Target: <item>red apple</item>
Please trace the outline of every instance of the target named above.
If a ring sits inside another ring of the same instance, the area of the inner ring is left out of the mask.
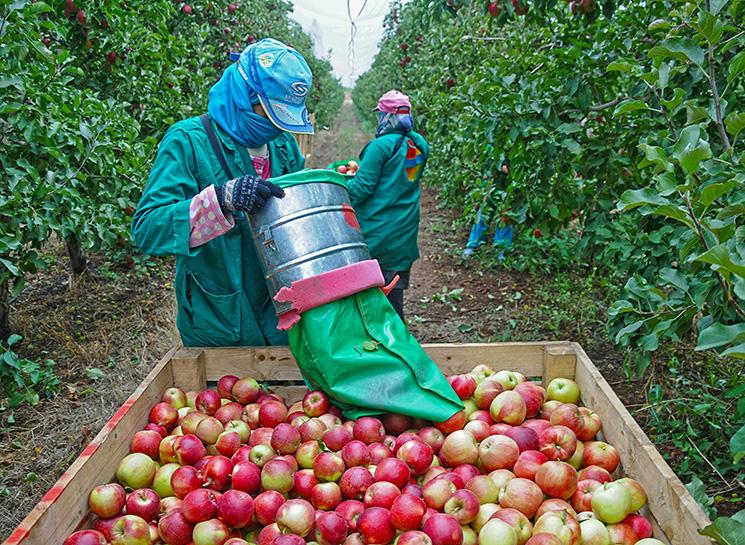
[[[103,534],[94,530],[81,530],[72,534],[64,541],[63,545],[107,545],[107,540]]]
[[[326,425],[318,418],[312,418],[301,424],[298,429],[303,442],[311,440],[315,441],[319,440],[328,429]]]
[[[551,498],[544,500],[534,516],[535,521],[544,514],[550,511],[565,511],[574,517],[577,517],[577,513],[570,504],[563,500],[556,498]]]
[[[513,427],[509,424],[501,423],[495,423],[490,426],[490,430],[492,435],[503,435]]]
[[[562,425],[572,430],[576,435],[584,428],[584,418],[578,407],[576,405],[569,403],[564,403],[552,412],[550,418],[550,423],[553,425]]]
[[[425,504],[430,508],[441,511],[449,498],[454,494],[457,489],[455,485],[449,480],[442,478],[435,478],[425,484],[422,491]]]
[[[262,525],[266,526],[276,522],[276,515],[278,510],[285,502],[285,498],[279,492],[270,490],[263,492],[257,496],[254,501],[254,509],[256,520]]]
[[[357,531],[357,521],[359,517],[365,509],[364,503],[356,500],[347,500],[339,504],[335,510],[339,514],[344,518],[347,523],[349,532],[353,533]]]
[[[257,381],[250,377],[245,377],[235,381],[231,389],[232,398],[242,405],[252,404],[258,400],[260,392],[260,387]]]
[[[344,425],[337,425],[324,432],[321,439],[327,448],[335,452],[341,451],[343,447],[352,440],[352,436]]]
[[[442,478],[446,479],[450,481],[455,485],[456,489],[463,489],[465,486],[465,481],[461,475],[451,471],[450,472],[446,471],[445,473],[438,474],[433,478]],[[445,468],[437,468],[438,471]],[[436,466],[431,469],[435,470]],[[431,474],[435,474],[434,470]]]
[[[478,447],[478,460],[481,467],[488,472],[499,469],[511,469],[517,461],[520,454],[520,449],[516,441],[505,435],[491,435],[482,441]]]
[[[411,432],[405,432],[399,435],[397,439],[396,437],[392,449],[394,456],[398,451],[405,443],[417,440],[420,440],[416,433],[409,431]]]
[[[304,397],[302,401],[302,408],[307,415],[311,417],[317,417],[327,412],[329,405],[329,400],[325,393],[321,391],[309,391]]]
[[[413,476],[418,476],[423,474],[431,466],[434,456],[434,452],[431,446],[423,441],[419,440],[407,442],[401,446],[395,456],[407,464]],[[434,427],[433,430],[437,431]]]
[[[443,422],[439,423],[434,423],[434,426],[443,433],[447,434],[463,429],[467,421],[467,416],[465,411],[459,411]]]
[[[583,418],[583,424],[577,435],[578,440],[583,441],[588,441],[594,439],[596,435],[600,432],[602,425],[600,417],[596,413],[585,407],[580,407],[579,410]]]
[[[607,525],[608,534],[611,542],[614,545],[633,545],[639,541],[639,538],[636,534],[631,526],[622,522],[623,523],[618,523]]]
[[[207,487],[219,491],[225,490],[229,487],[233,465],[229,458],[222,456],[212,456],[206,465],[203,472],[204,484]]]
[[[392,483],[399,489],[403,487],[410,480],[411,472],[408,466],[404,461],[397,458],[386,458],[377,465],[375,472],[375,481],[386,481]]]
[[[539,415],[540,418],[546,420],[550,420],[551,415],[553,412],[555,410],[563,404],[562,402],[555,400],[549,400],[542,405]]]
[[[219,420],[224,426],[232,420],[240,420],[242,416],[244,407],[236,402],[228,402],[220,407],[213,416]]]
[[[314,508],[325,511],[329,511],[335,509],[342,501],[342,493],[339,486],[336,482],[323,482],[315,485],[311,491],[311,495],[310,500]]]
[[[359,440],[369,445],[370,444],[378,442],[382,442],[385,437],[385,429],[381,421],[373,417],[362,417],[355,422],[354,427],[354,439]]]
[[[160,498],[153,489],[146,488],[134,490],[127,496],[126,503],[127,514],[137,516],[149,523],[157,518],[160,511]]]
[[[182,432],[185,434],[195,434],[198,423],[208,416],[196,411],[192,411],[185,415],[181,423]]]
[[[534,418],[540,411],[542,406],[545,401],[546,394],[544,389],[540,386],[531,382],[524,382],[515,386],[514,391],[520,394],[526,405],[526,418]]]
[[[562,543],[572,545],[579,544],[580,540],[581,530],[579,524],[574,517],[565,511],[551,511],[546,513],[536,520],[533,531],[537,534],[544,533],[551,534],[559,538]]]
[[[275,428],[281,423],[285,422],[287,417],[287,409],[283,403],[275,400],[269,400],[264,403],[260,404],[259,411],[259,422],[261,426],[269,428]]]
[[[310,503],[301,499],[293,499],[287,501],[278,508],[276,521],[279,528],[282,533],[293,533],[303,537],[307,536],[313,528],[314,522],[314,509]]]
[[[422,484],[423,485],[439,476],[443,475],[448,473],[448,470],[438,465],[434,465],[430,467],[420,479]],[[465,484],[464,482],[461,482],[461,486]]]
[[[461,526],[455,517],[445,514],[434,514],[422,525],[422,531],[430,537],[433,545],[462,545],[463,537]]]
[[[296,472],[293,476],[293,488],[292,490],[294,494],[299,496],[304,499],[310,500],[312,488],[319,483],[311,469],[304,469]]]
[[[417,433],[419,438],[430,446],[435,454],[438,453],[445,439],[444,433],[437,428],[432,426],[421,428]]]
[[[649,519],[641,515],[635,514],[631,514],[623,520],[623,524],[628,525],[633,531],[639,539],[651,538],[653,534],[653,528]]]
[[[517,393],[513,391],[506,391],[501,393],[493,400],[489,410],[492,418],[497,423],[503,423],[511,425],[519,425],[525,420],[526,414],[526,406],[522,397]]]
[[[539,434],[539,450],[550,460],[568,460],[573,455],[576,448],[577,442],[574,432],[565,426],[551,426]]]
[[[387,414],[383,416],[382,420],[386,433],[393,435],[398,435],[411,428],[412,422],[410,417],[398,414]]]
[[[175,496],[182,499],[191,491],[201,488],[203,481],[201,476],[197,470],[191,466],[183,466],[177,468],[171,476],[170,482],[171,488]]]
[[[423,532],[415,530],[411,530],[403,533],[395,540],[395,545],[432,545],[432,540]]]
[[[217,501],[217,514],[218,518],[232,528],[242,528],[247,527],[253,517],[254,507],[254,503],[252,498],[248,493],[238,490],[227,490]]]
[[[516,442],[520,452],[527,450],[539,450],[539,443],[538,434],[533,430],[522,425],[520,426],[513,427],[506,431],[504,435],[512,439]]]
[[[177,510],[167,514],[158,520],[158,532],[161,539],[168,545],[187,545],[192,541],[193,525],[189,522],[181,511]]]
[[[182,499],[178,498],[171,496],[173,497],[162,498],[160,502],[160,511],[161,515],[168,514],[177,511],[181,511],[183,502]]]
[[[396,498],[401,495],[400,489],[395,484],[385,481],[380,481],[374,483],[368,487],[363,500],[366,507],[382,507],[386,509],[390,509]]]
[[[465,525],[469,524],[475,520],[479,512],[481,504],[478,497],[471,490],[463,489],[455,492],[447,501],[444,506],[444,512],[454,517],[460,525]]]
[[[470,398],[474,395],[477,385],[476,379],[471,374],[463,374],[461,375],[456,375],[447,377],[447,381],[461,400],[465,400]]]
[[[499,504],[504,508],[512,508],[516,509],[531,519],[543,501],[543,493],[540,487],[535,483],[526,479],[517,477],[508,481],[504,490],[499,499]]]
[[[476,421],[483,422],[490,426],[494,424],[489,411],[487,410],[480,410],[480,409],[471,413],[468,417],[468,421],[471,422]]]
[[[600,482],[589,479],[578,481],[576,490],[571,499],[572,507],[577,511],[591,511],[591,500],[592,492],[601,486]]]
[[[232,457],[240,447],[241,443],[240,433],[233,431],[223,431],[218,437],[214,445],[217,452],[222,455]]]
[[[283,493],[289,492],[292,488],[294,483],[293,478],[293,473],[291,465],[286,461],[278,459],[272,459],[265,464],[261,471],[261,484],[264,490],[274,490]]]
[[[313,472],[320,481],[338,481],[343,473],[345,469],[344,463],[341,457],[337,454],[326,452],[321,452],[315,459],[313,463]]]
[[[391,523],[389,510],[379,507],[370,507],[361,514],[357,522],[358,530],[365,545],[385,545],[391,542],[395,534],[395,530]]]
[[[344,518],[339,514],[332,512],[319,514],[315,522],[315,535],[317,542],[321,545],[340,545],[346,539],[348,531],[348,526]]]
[[[174,442],[173,448],[177,458],[178,463],[184,466],[194,464],[206,455],[206,450],[201,440],[196,435],[188,434],[178,437]]]
[[[589,465],[579,471],[578,476],[579,480],[591,479],[599,482],[602,484],[613,481],[609,472],[603,468],[595,465]]]
[[[225,375],[218,380],[217,385],[217,391],[221,398],[232,400],[234,399],[232,392],[234,385],[238,382],[239,378],[233,375]]]
[[[272,448],[281,454],[292,454],[297,450],[301,442],[301,437],[299,431],[289,424],[285,423],[280,423],[274,430],[271,437],[271,444]]]
[[[286,535],[280,535],[274,538],[271,545],[305,545],[305,540],[299,536],[292,534],[288,534]]]
[[[234,465],[232,472],[232,488],[252,494],[258,492],[261,482],[261,471],[258,466],[250,462],[240,462]]]
[[[544,454],[536,450],[528,450],[521,453],[520,454],[513,468],[514,474],[518,477],[534,480],[536,471],[543,464],[548,460]]]
[[[359,466],[365,466],[369,464],[371,459],[370,451],[367,445],[362,442],[357,440],[353,440],[344,445],[341,450],[341,455],[345,465],[348,468]]]
[[[275,539],[283,534],[281,532],[276,522],[262,528],[259,533],[257,537],[257,545],[272,545]]]
[[[468,482],[473,477],[481,475],[479,468],[472,464],[461,464],[452,471],[457,475],[460,476],[464,484]]]
[[[208,520],[215,517],[217,513],[218,496],[214,491],[207,489],[199,489],[191,492],[184,498],[181,509],[187,520],[191,523],[196,523]]]
[[[221,405],[220,396],[216,391],[207,389],[202,391],[196,396],[195,403],[195,408],[200,412],[209,416],[214,415]]]
[[[550,422],[546,420],[538,418],[540,419],[529,419],[525,421],[521,424],[521,427],[530,429],[534,431],[538,435],[547,428],[550,427]]]
[[[167,430],[162,426],[156,425],[158,424],[149,423],[145,426],[144,430],[155,431],[164,438],[168,435],[168,430]]]
[[[427,509],[426,505],[422,499],[407,494],[403,494],[395,498],[390,510],[391,524],[398,530],[404,531],[416,529],[421,527],[422,519]]]
[[[567,500],[572,497],[577,487],[577,472],[572,466],[564,462],[556,461],[548,461],[538,468],[535,477],[535,482],[547,496]]]
[[[158,432],[151,430],[142,430],[135,433],[131,442],[130,451],[133,453],[137,452],[145,454],[156,460],[159,455],[159,447],[162,437]]]
[[[339,484],[342,493],[345,498],[361,500],[363,499],[368,488],[376,481],[368,469],[364,467],[355,466],[345,471],[340,479]]]
[[[501,384],[493,380],[487,379],[478,384],[473,395],[474,400],[479,409],[488,410],[494,398],[504,391],[504,389]]]
[[[325,424],[327,428],[331,428],[338,425],[342,425],[341,418],[329,412],[328,412],[318,417],[324,424]]]
[[[248,424],[251,429],[257,429],[259,426],[259,409],[260,407],[258,403],[247,404],[244,408],[241,419]]]
[[[471,420],[469,416],[469,422],[464,426],[464,431],[471,433],[478,442],[483,441],[487,436],[491,435],[490,424],[482,420]]]
[[[96,486],[90,493],[88,499],[88,505],[93,513],[102,518],[111,518],[120,514],[125,505],[127,497],[124,489],[120,484],[113,483]]]
[[[616,449],[607,443],[600,441],[593,441],[585,443],[582,464],[586,467],[591,465],[595,465],[607,470],[609,473],[613,473],[619,464],[619,457]]]
[[[150,541],[150,528],[148,523],[141,518],[133,515],[127,515],[119,517],[112,527],[111,532],[112,537],[111,542],[112,545],[149,545]]]
[[[151,408],[149,415],[149,422],[163,427],[169,430],[176,426],[178,419],[178,414],[177,409],[173,407],[170,403],[160,402]]]
[[[192,536],[193,545],[223,545],[230,535],[230,530],[223,522],[217,519],[211,519],[207,521],[197,523],[194,528]]]

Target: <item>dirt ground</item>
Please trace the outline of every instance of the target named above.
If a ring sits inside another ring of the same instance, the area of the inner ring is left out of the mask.
[[[22,356],[37,359],[52,358],[61,386],[58,393],[35,406],[0,412],[0,541],[4,540],[146,375],[156,361],[179,340],[174,325],[175,306],[172,289],[173,261],[141,257],[117,259],[94,255],[88,273],[71,282],[63,249],[57,246],[48,251],[49,269],[29,279],[26,289],[13,305],[12,325],[24,338]],[[458,213],[439,206],[433,189],[423,190],[420,241],[421,259],[415,264],[405,306],[410,329],[421,342],[483,342],[541,340],[571,340],[580,342],[628,407],[645,404],[646,385],[627,381],[621,370],[622,356],[613,347],[606,330],[602,294],[594,294],[591,282],[584,289],[583,278],[568,280],[581,286],[568,300],[559,300],[560,295],[542,288],[548,277],[485,269],[476,261],[463,262],[459,256],[468,233],[452,225]],[[349,96],[333,129],[318,132],[309,166],[322,167],[335,160],[353,158],[371,137],[362,131]],[[578,294],[587,309],[577,310],[571,297]],[[676,450],[662,447],[674,459]]]

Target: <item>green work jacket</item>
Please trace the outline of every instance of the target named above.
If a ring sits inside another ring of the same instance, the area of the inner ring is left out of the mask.
[[[198,247],[190,248],[190,205],[192,198],[210,185],[221,185],[228,179],[213,151],[199,118],[195,117],[177,123],[170,127],[160,144],[154,165],[133,219],[133,235],[135,242],[143,252],[154,255],[176,255],[175,289],[178,307],[177,324],[184,346],[255,346],[287,344],[286,334],[277,330],[277,319],[254,247],[248,223],[242,213],[234,213],[235,225],[230,231]],[[271,162],[271,176],[275,177],[301,170],[305,163],[293,135],[284,132],[268,145]],[[234,176],[256,173],[247,151],[212,122],[227,162]]]
[[[378,260],[383,270],[402,271],[409,270],[419,255],[417,240],[420,217],[420,182],[422,171],[411,181],[407,175],[405,167],[407,144],[405,139],[394,155],[394,151],[401,138],[401,134],[391,133],[376,138],[368,144],[361,155],[358,173],[348,183],[348,191],[360,225],[373,258]],[[408,136],[427,159],[429,147],[425,139],[416,132],[410,132]]]

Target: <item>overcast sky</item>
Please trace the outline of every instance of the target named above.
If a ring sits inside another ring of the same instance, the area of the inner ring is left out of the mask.
[[[314,38],[317,56],[327,58],[331,61],[336,76],[341,78],[343,85],[351,87],[355,79],[369,68],[377,51],[378,44],[383,32],[382,24],[388,9],[389,0],[368,0],[356,23],[357,31],[354,41],[353,58],[350,54],[350,35],[351,27],[348,14],[347,2],[351,8],[352,18],[356,17],[366,0],[293,0],[294,12],[291,16]]]

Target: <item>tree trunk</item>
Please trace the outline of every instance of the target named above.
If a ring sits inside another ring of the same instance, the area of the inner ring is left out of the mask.
[[[0,282],[0,343],[4,343],[10,335],[9,313],[10,309],[10,287],[7,281]]]
[[[78,276],[86,270],[87,265],[87,261],[81,247],[77,236],[73,234],[66,238],[66,244],[71,263],[72,271],[75,276]]]

